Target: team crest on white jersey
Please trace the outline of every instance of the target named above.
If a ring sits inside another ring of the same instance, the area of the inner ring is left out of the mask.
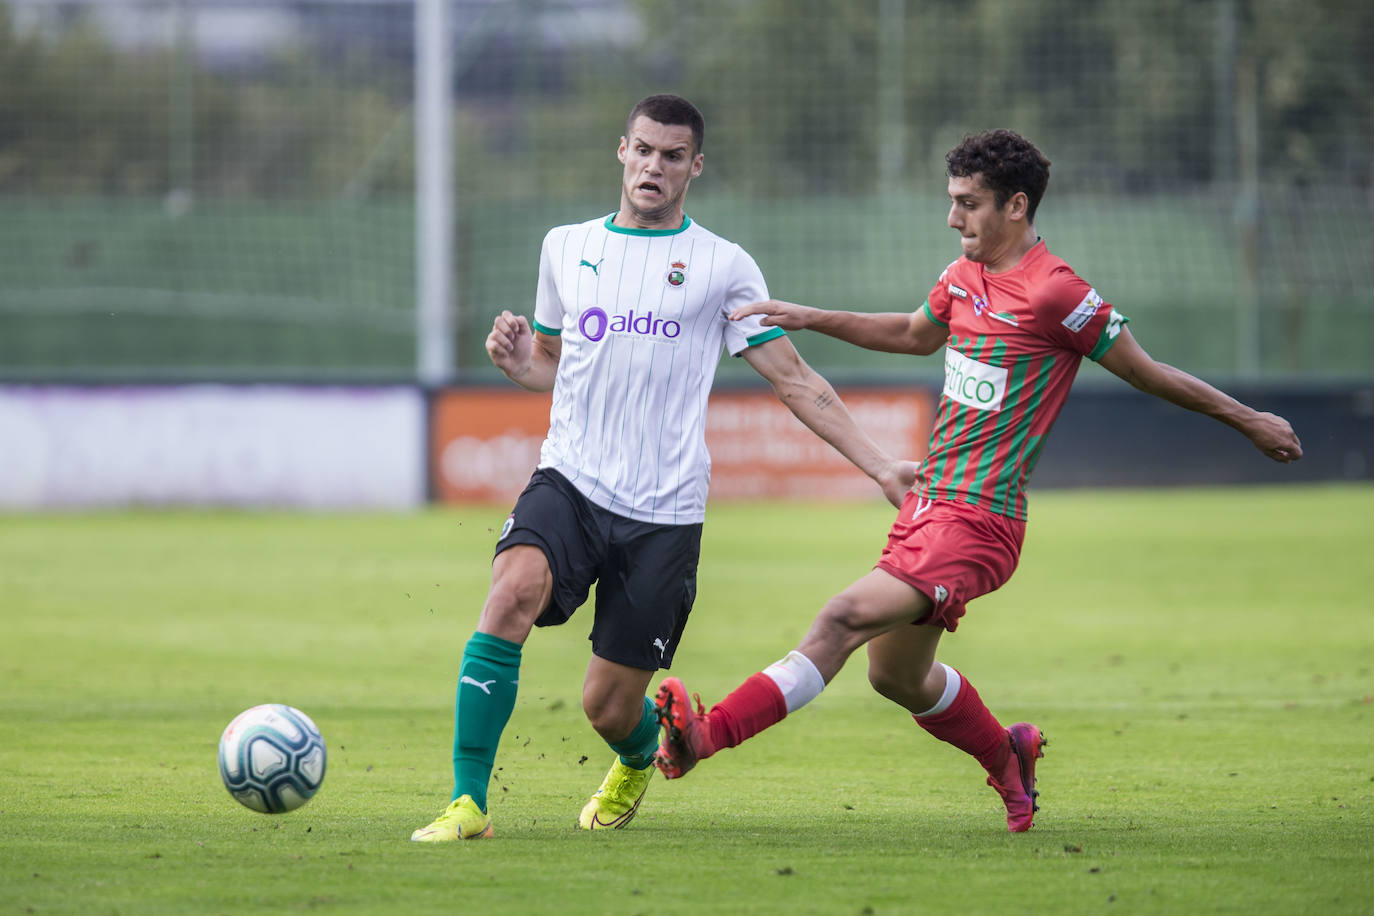
[[[676,288],[684,286],[687,281],[687,265],[681,261],[672,261],[669,269],[665,276],[665,281],[669,287]]]

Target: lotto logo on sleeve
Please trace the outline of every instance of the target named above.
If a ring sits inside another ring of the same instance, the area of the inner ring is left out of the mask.
[[[1000,411],[1005,396],[1008,374],[1007,369],[985,364],[969,358],[950,347],[946,347],[944,396],[978,410]]]
[[[1105,333],[1109,339],[1115,339],[1119,334],[1126,320],[1117,310],[1113,308],[1110,313]]]
[[[1103,304],[1102,297],[1096,293],[1094,289],[1090,289],[1086,296],[1062,322],[1063,326],[1076,333],[1082,330],[1092,319]]]

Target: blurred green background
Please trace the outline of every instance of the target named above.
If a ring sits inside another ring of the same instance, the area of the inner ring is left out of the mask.
[[[959,248],[945,220],[943,153],[965,133],[1006,125],[1033,139],[1053,161],[1051,187],[1036,224],[1051,246],[1132,320],[1136,334],[1156,356],[1195,372],[1271,381],[1367,377],[1374,362],[1374,295],[1365,281],[1374,259],[1374,6],[1362,0],[980,0],[867,0],[846,4],[773,0],[565,0],[454,0],[455,319],[458,378],[495,378],[481,347],[492,316],[502,308],[531,311],[540,239],[551,225],[596,217],[616,208],[620,168],[613,155],[629,106],[650,92],[682,92],[707,116],[706,169],[687,197],[689,214],[754,254],[777,297],[870,311],[914,309]],[[413,379],[416,347],[414,4],[397,0],[296,0],[0,1],[0,379]],[[816,366],[871,376],[911,375],[910,364],[809,336],[798,344]]]

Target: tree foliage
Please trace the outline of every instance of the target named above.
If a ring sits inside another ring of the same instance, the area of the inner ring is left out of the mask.
[[[488,33],[458,83],[460,159],[521,170],[527,179],[505,188],[511,195],[577,193],[587,164],[604,159],[605,129],[637,95],[664,88],[692,97],[707,113],[713,179],[738,192],[758,195],[872,193],[896,183],[927,183],[942,172],[941,155],[963,132],[1008,125],[1037,140],[1056,162],[1057,182],[1142,190],[1231,180],[1245,151],[1244,124],[1258,124],[1257,160],[1267,180],[1370,183],[1374,113],[1374,4],[1353,0],[1140,0],[873,0],[847,4],[796,0],[631,0],[642,41],[542,41],[523,15]],[[58,30],[20,30],[9,7],[0,5],[0,191],[146,194],[170,187],[177,143],[193,151],[195,190],[203,194],[328,194],[407,187],[411,175],[407,30],[390,23],[381,52],[360,56],[333,20],[315,38],[245,73],[192,70],[190,136],[180,135],[171,109],[180,72],[172,49],[117,49],[91,17],[76,14]],[[538,22],[545,3],[521,6]]]

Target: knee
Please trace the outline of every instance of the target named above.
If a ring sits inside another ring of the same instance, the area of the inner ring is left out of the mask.
[[[482,617],[485,623],[496,625],[511,625],[528,629],[542,611],[549,598],[549,589],[545,583],[533,577],[506,575],[495,578],[492,583],[482,610]]]
[[[878,694],[914,712],[918,712],[930,708],[938,701],[942,687],[938,688],[931,684],[931,672],[929,668],[921,668],[917,665],[894,667],[871,658],[868,670],[868,678],[871,685]]]
[[[871,623],[868,619],[861,604],[848,594],[840,594],[829,599],[823,607],[816,622],[823,628],[828,638],[851,649],[856,648],[873,635],[870,631]]]
[[[487,597],[487,605],[495,613],[506,615],[528,609],[538,611],[534,606],[542,591],[537,583],[516,579],[506,578],[494,582]]]
[[[589,690],[584,687],[582,700],[584,714],[595,731],[607,741],[617,741],[625,738],[638,726],[643,714],[643,695],[631,697],[632,702],[620,696]]]
[[[901,673],[890,668],[870,661],[868,669],[868,680],[873,689],[883,697],[900,702],[906,693],[908,685]]]

